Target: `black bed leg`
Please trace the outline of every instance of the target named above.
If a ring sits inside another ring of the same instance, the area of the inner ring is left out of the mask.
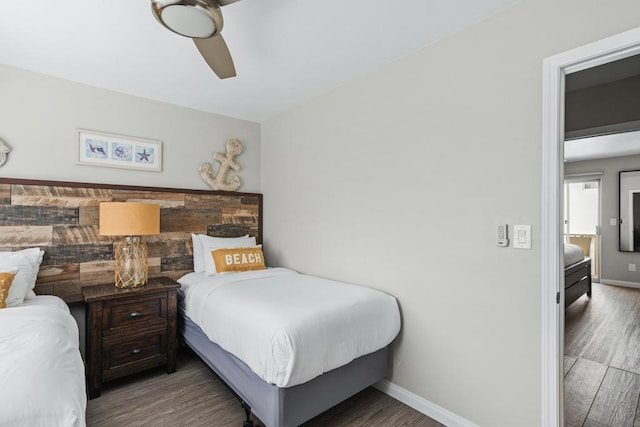
[[[244,410],[246,415],[246,419],[243,424],[243,427],[253,427],[253,422],[251,419],[251,408],[246,402],[242,401],[241,400],[241,405]]]

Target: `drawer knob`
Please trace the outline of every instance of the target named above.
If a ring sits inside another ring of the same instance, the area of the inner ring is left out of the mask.
[[[132,351],[131,349],[131,354],[134,355],[139,354],[141,351],[141,349],[133,349]]]
[[[130,317],[133,318],[139,317],[143,315],[143,313],[135,311],[129,314]]]

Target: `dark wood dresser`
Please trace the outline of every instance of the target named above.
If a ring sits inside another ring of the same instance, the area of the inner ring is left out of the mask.
[[[175,373],[177,343],[176,339],[177,317],[177,289],[181,286],[171,278],[151,278],[146,285],[138,288],[121,289],[111,285],[90,286],[82,289],[83,297],[87,307],[87,378],[89,399],[99,397],[101,393],[102,383],[148,369],[166,364],[167,374]]]

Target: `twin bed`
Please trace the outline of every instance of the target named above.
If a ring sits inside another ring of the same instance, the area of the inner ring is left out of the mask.
[[[38,296],[25,300],[22,304],[0,310],[0,377],[2,381],[2,391],[0,395],[0,425],[39,427],[85,427],[85,413],[86,401],[84,367],[79,350],[78,328],[65,303],[59,298],[52,296]]]
[[[85,411],[86,403],[84,365],[79,350],[79,333],[77,325],[66,303],[56,296],[36,296],[33,290],[45,252],[37,247],[8,252],[0,252],[0,377],[2,384],[0,391],[0,425],[6,426],[53,427],[85,427]]]
[[[209,275],[205,272],[193,272],[179,279],[181,286],[180,309],[181,313],[180,332],[184,341],[226,384],[241,401],[247,413],[246,425],[251,425],[250,416],[251,412],[269,427],[297,426],[384,378],[388,372],[388,346],[400,331],[400,315],[395,298],[373,289],[300,274],[284,268],[272,268],[260,270]]]

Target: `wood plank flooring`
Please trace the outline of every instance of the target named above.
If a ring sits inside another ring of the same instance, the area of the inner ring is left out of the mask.
[[[162,368],[104,384],[102,396],[87,403],[87,425],[105,427],[179,426],[200,427],[224,427],[228,426],[241,427],[244,420],[244,412],[239,403],[214,374],[188,349],[179,350],[178,371],[169,376]],[[305,427],[350,426],[385,427],[390,426],[443,427],[443,425],[371,387],[304,424]],[[265,427],[253,415],[255,427]]]
[[[564,389],[565,427],[640,426],[640,289],[633,289],[603,285],[594,282],[592,299],[583,296],[566,309],[565,326]]]

